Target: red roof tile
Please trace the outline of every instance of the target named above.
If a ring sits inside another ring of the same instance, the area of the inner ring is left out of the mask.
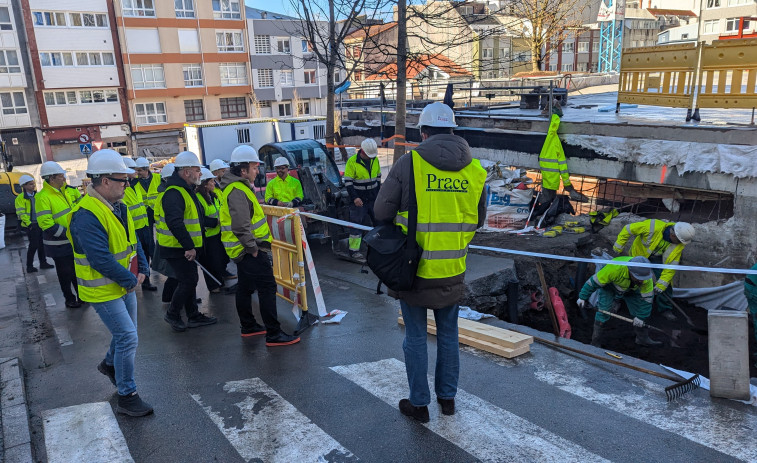
[[[433,56],[427,55],[422,55],[408,63],[406,75],[408,79],[412,79],[428,67],[433,65],[453,77],[471,75],[471,73],[441,53]],[[392,63],[383,67],[366,78],[366,80],[377,80],[396,79],[397,73],[397,67],[396,63]]]

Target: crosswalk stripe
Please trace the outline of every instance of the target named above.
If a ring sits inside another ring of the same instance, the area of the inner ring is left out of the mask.
[[[488,462],[515,461],[562,462],[568,461],[603,462],[609,461],[520,417],[458,388],[456,399],[456,414],[451,417],[442,415],[437,407],[429,407],[431,421],[426,425],[429,429],[482,461]],[[405,397],[407,380],[404,364],[395,358],[373,362],[331,367],[331,369],[397,409],[399,400]]]
[[[133,463],[127,444],[109,403],[105,402],[97,402],[78,405],[44,411],[42,417],[48,463],[69,463],[73,462],[102,463],[118,462],[123,463]]]
[[[303,461],[336,461],[345,462],[360,461],[353,454],[301,413],[296,408],[258,378],[227,382],[223,388],[226,393],[232,395],[239,395],[240,401],[232,405],[239,410],[221,412],[215,410],[213,404],[206,404],[199,394],[192,394],[192,398],[199,404],[225,437],[246,461],[257,461],[289,463]],[[241,418],[241,422],[227,423],[235,415]],[[220,407],[229,407],[225,403]]]

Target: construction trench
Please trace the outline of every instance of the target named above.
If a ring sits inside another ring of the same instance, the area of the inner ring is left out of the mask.
[[[588,202],[570,201],[576,215],[561,214],[555,224],[578,220],[585,233],[564,233],[552,238],[537,235],[479,231],[471,244],[589,259],[601,249],[610,250],[622,226],[651,218],[692,223],[697,235],[684,251],[680,265],[749,269],[757,256],[757,240],[753,240],[757,204],[757,129],[746,125],[683,126],[677,122],[645,118],[599,122],[572,112],[571,105],[583,109],[597,107],[582,101],[567,106],[559,132],[575,188],[589,198]],[[676,298],[676,303],[691,319],[693,327],[674,309],[677,321],[668,321],[653,308],[648,324],[666,331],[676,331],[673,344],[664,334],[652,331],[651,338],[665,343],[659,347],[636,346],[633,325],[614,319],[606,324],[602,349],[709,377],[707,310]],[[538,158],[549,123],[536,113],[491,116],[487,111],[477,116],[468,111],[456,116],[459,127],[454,132],[467,140],[475,158],[495,162],[504,168],[521,168],[539,185]],[[468,293],[461,305],[548,333],[555,333],[548,309],[532,310],[532,294],[542,290],[535,258],[477,250],[472,252],[512,259],[513,265],[480,278],[468,278]],[[590,344],[594,321],[594,310],[580,311],[575,303],[582,285],[595,271],[593,263],[583,266],[564,260],[540,259],[547,286],[557,288],[565,306],[571,329],[571,339]],[[351,109],[342,125],[343,143],[352,144],[367,137],[393,136],[391,112],[382,129],[376,108]],[[698,288],[722,286],[743,279],[743,275],[708,272],[678,271],[673,282],[675,288]],[[616,209],[621,213],[606,226],[592,231],[588,213]],[[418,114],[407,113],[407,141],[421,141],[415,124]],[[750,319],[749,324],[749,353],[757,352]],[[757,369],[750,359],[750,377],[757,377]],[[618,314],[630,316],[624,304]]]

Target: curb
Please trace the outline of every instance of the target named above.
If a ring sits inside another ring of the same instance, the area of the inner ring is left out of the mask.
[[[4,463],[33,463],[29,423],[23,376],[18,358],[0,358],[0,407],[2,419],[2,430]]]

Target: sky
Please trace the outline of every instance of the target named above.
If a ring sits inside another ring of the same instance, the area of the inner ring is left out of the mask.
[[[245,0],[245,6],[283,14],[288,15],[297,16],[292,14],[291,1],[289,0]]]

